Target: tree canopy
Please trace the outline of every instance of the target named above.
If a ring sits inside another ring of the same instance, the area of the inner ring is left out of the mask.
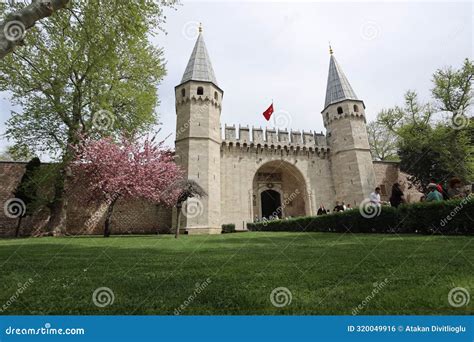
[[[473,139],[472,134],[474,123],[469,113],[473,98],[472,85],[474,70],[472,61],[465,60],[461,68],[457,70],[450,67],[437,70],[433,75],[432,101],[428,103],[421,103],[415,91],[406,91],[404,105],[382,110],[373,126],[379,128],[382,135],[391,132],[395,137],[397,153],[400,159],[401,170],[412,175],[411,179],[418,188],[423,189],[433,178],[442,183],[451,177],[458,177],[468,183],[473,181],[474,170],[473,155]],[[378,143],[383,146],[389,142],[379,139]],[[372,149],[377,146],[371,143]],[[445,115],[441,119],[438,115]]]
[[[163,51],[151,44],[150,37],[159,32],[164,21],[163,6],[173,5],[174,1],[159,2],[150,0],[124,1],[119,0],[91,0],[87,1],[71,1],[68,6],[54,15],[40,21],[29,30],[22,45],[0,61],[0,91],[7,91],[11,96],[11,101],[21,109],[14,112],[6,124],[6,137],[13,142],[14,148],[36,154],[46,153],[62,164],[55,177],[55,195],[51,206],[50,230],[64,225],[66,206],[64,195],[68,167],[73,155],[73,147],[77,145],[80,136],[100,137],[124,134],[131,136],[147,130],[158,121],[154,111],[158,101],[157,86],[165,73]],[[4,6],[0,15],[4,15],[7,10]]]

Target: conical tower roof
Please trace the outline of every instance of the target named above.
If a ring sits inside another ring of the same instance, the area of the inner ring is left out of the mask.
[[[218,86],[216,78],[214,72],[204,40],[203,35],[200,28],[199,35],[196,42],[183,76],[181,83],[184,83],[188,81],[198,81],[211,82],[215,85]]]
[[[325,108],[332,104],[345,100],[359,100],[350,84],[338,63],[333,54],[331,49],[328,79],[325,103]]]

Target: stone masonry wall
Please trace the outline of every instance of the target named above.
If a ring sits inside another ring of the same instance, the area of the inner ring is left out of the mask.
[[[171,210],[141,200],[119,200],[116,204],[111,224],[112,234],[152,234],[169,232],[171,228]],[[67,234],[102,234],[105,215],[105,206],[98,203],[90,202],[84,189],[77,186],[69,191],[69,202],[67,220]],[[19,219],[6,217],[4,207],[8,200],[14,197],[13,193],[24,172],[25,163],[7,162],[0,162],[0,203],[2,207],[0,213],[0,237],[13,236]],[[49,214],[46,209],[29,217],[23,219],[20,229],[20,235],[25,236],[31,235],[37,230],[42,230],[46,225]]]
[[[409,202],[418,202],[423,194],[416,190],[411,184],[408,179],[409,175],[399,171],[399,164],[395,162],[373,161],[376,180],[376,185],[381,187],[382,193],[380,198],[384,201],[388,201],[391,195],[391,191],[392,187],[395,182],[399,182],[405,195],[405,199]]]

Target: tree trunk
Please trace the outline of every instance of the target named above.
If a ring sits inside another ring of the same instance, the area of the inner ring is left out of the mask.
[[[52,232],[56,235],[63,234],[66,230],[67,208],[67,200],[64,189],[66,180],[64,166],[59,170],[54,186],[54,197],[51,205],[49,206],[50,210],[50,215],[49,220],[47,226],[47,231]]]
[[[18,238],[19,237],[19,233],[21,225],[22,219],[23,219],[23,215],[19,217],[18,220],[17,226],[15,232],[15,238]]]
[[[181,210],[180,206],[177,206],[177,216],[176,225],[177,223],[176,229],[175,236],[176,240],[179,236],[180,220],[180,214]]]
[[[23,44],[23,40],[26,30],[34,26],[37,21],[50,16],[56,11],[65,7],[69,2],[69,0],[33,0],[31,4],[15,12],[8,14],[5,20],[0,22],[0,59],[4,58],[8,53],[12,52],[15,47]]]
[[[111,202],[108,208],[104,225],[104,237],[110,237],[111,232],[110,225],[111,218],[113,214],[114,207],[117,201],[118,197],[115,197]]]

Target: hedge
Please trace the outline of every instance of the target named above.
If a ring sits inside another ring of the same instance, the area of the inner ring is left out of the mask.
[[[437,202],[408,204],[395,208],[383,205],[377,216],[370,218],[364,217],[358,209],[321,216],[309,217],[303,217],[246,224],[247,228],[252,231],[318,232],[386,233],[457,234],[469,235],[474,233],[474,205],[473,196],[466,199]]]
[[[237,230],[235,228],[235,224],[223,224],[222,227],[222,233],[233,233]]]

